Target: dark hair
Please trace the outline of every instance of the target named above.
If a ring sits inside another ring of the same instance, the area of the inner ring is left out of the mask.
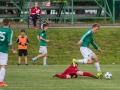
[[[46,21],[43,22],[43,30],[44,28],[44,27],[49,26],[49,23]]]
[[[24,28],[23,30],[22,28],[21,32],[25,32]]]
[[[4,21],[3,22],[4,26],[10,25],[9,24],[10,20],[6,18],[2,20]]]
[[[96,23],[94,24],[93,24],[92,28],[97,27],[98,27],[100,26]]]
[[[49,25],[47,24],[43,24],[43,29],[47,26]]]

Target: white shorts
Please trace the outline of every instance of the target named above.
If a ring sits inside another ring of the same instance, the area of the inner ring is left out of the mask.
[[[93,51],[86,47],[80,47],[80,52],[81,50],[82,55],[84,58],[85,59],[91,59],[94,54],[95,56],[95,53]]]
[[[8,59],[8,54],[0,52],[0,65],[7,65]]]
[[[47,47],[45,46],[40,46],[39,51],[39,52],[43,54],[47,54]]]

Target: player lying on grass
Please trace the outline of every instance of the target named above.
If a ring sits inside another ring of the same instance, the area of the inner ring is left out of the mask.
[[[59,74],[56,74],[52,77],[56,77],[64,79],[69,79],[73,77],[74,75],[75,77],[76,79],[77,77],[78,76],[85,76],[95,78],[97,79],[100,78],[100,75],[94,76],[96,75],[94,75],[89,72],[83,72],[79,70],[78,69],[78,64],[76,63],[74,67],[73,64],[68,67],[63,73]]]

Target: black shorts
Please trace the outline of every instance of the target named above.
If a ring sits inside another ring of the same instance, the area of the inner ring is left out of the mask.
[[[28,49],[19,49],[18,51],[18,55],[21,56],[24,54],[24,56],[27,56],[28,55],[27,50]]]

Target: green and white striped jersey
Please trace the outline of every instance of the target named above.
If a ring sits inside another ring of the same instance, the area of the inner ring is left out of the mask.
[[[93,33],[91,29],[87,30],[86,31],[80,39],[81,43],[82,42],[81,46],[86,47],[90,48],[89,47],[90,43],[92,44],[94,48],[98,50],[98,47],[94,41],[93,37]]]
[[[8,53],[9,44],[10,46],[12,43],[12,39],[13,31],[10,29],[6,27],[2,27],[1,29],[0,27],[0,52],[4,53]]]

